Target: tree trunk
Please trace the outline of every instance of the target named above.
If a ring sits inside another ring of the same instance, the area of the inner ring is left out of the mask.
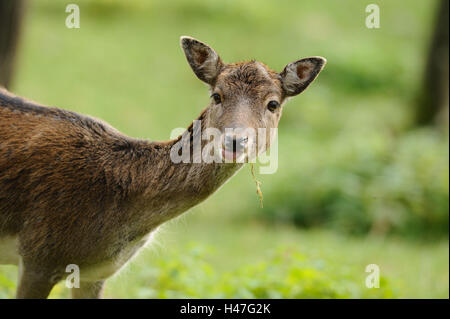
[[[0,0],[0,86],[8,87],[11,83],[13,74],[16,51],[21,28],[21,22],[23,14],[24,0]]]
[[[424,76],[424,81],[417,112],[416,124],[421,125],[427,125],[439,123],[448,126],[449,98],[449,91],[448,87],[449,83],[449,0],[441,0],[438,9],[433,36],[430,45]]]

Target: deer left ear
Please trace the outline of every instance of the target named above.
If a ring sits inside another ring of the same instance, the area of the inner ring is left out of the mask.
[[[287,96],[294,96],[300,93],[306,89],[312,82],[317,76],[326,64],[326,59],[322,57],[308,57],[288,64],[280,74],[283,88]]]
[[[217,77],[220,72],[222,66],[222,62],[219,56],[212,48],[205,44],[191,37],[183,36],[180,40],[182,48],[183,49],[188,62],[192,69],[199,79],[211,85],[214,83]]]

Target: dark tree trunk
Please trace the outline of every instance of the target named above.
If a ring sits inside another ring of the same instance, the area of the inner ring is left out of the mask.
[[[434,31],[430,45],[424,76],[424,82],[418,106],[416,121],[417,125],[426,125],[438,123],[448,125],[449,93],[448,84],[449,86],[449,0],[441,0],[437,12]]]
[[[17,46],[21,28],[21,23],[23,14],[24,0],[0,0],[0,86],[8,87],[11,83]]]

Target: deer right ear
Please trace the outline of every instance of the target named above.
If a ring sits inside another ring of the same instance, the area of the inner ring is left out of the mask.
[[[188,62],[192,69],[199,79],[211,85],[214,83],[219,73],[222,66],[222,62],[219,56],[212,48],[205,44],[191,37],[184,36],[180,38],[181,45],[186,57]]]
[[[283,88],[287,96],[293,96],[298,94],[305,90],[314,80],[326,64],[326,58],[316,56],[302,59],[288,64],[280,74]]]

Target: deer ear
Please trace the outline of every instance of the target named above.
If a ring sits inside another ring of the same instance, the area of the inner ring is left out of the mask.
[[[326,59],[322,57],[308,57],[288,64],[280,74],[283,88],[287,96],[294,96],[300,93],[306,89],[309,85],[317,76],[326,64]]]
[[[220,72],[222,66],[222,62],[219,56],[212,48],[205,44],[191,37],[185,36],[180,38],[181,45],[186,57],[188,62],[192,69],[199,79],[211,85],[214,83],[216,78]]]

